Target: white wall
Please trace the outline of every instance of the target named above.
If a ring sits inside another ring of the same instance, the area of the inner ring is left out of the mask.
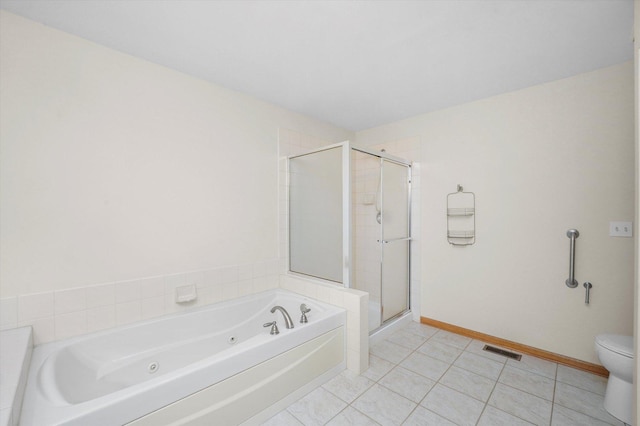
[[[354,138],[350,133],[165,68],[105,48],[5,12],[0,12],[0,293],[2,298],[196,270],[269,261],[278,257],[277,139],[281,127],[333,142]],[[406,120],[357,134],[357,143],[376,144],[420,135],[422,143],[422,315],[595,363],[592,338],[602,331],[632,333],[633,240],[607,237],[609,220],[633,220],[634,177],[632,64],[625,64]],[[458,182],[477,194],[477,244],[460,250],[446,244],[445,199]],[[577,279],[595,284],[590,307],[583,306],[583,288],[566,288],[568,245],[566,228],[579,228]]]
[[[594,363],[598,362],[593,349],[594,336],[603,332],[631,334],[633,319],[633,239],[608,237],[609,221],[634,219],[633,64],[620,65],[409,119],[357,133],[358,144],[370,145],[411,136],[420,136],[422,145],[422,316],[431,318]],[[476,194],[476,245],[456,248],[448,244],[446,238],[446,194],[456,190],[456,183]],[[576,276],[580,283],[579,289],[567,288],[569,240],[564,233],[571,228],[577,228],[581,234],[577,242]],[[590,306],[584,306],[584,289],[582,285],[586,280],[594,284]]]
[[[278,259],[278,129],[284,127],[334,141],[350,139],[351,133],[151,63],[139,60],[3,11],[0,15],[0,116],[1,164],[0,292],[3,298],[101,283]]]

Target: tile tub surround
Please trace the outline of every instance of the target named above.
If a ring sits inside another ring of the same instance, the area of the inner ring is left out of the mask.
[[[33,349],[32,327],[22,327],[0,332],[0,426],[14,426],[18,424],[30,361]]]
[[[32,326],[34,344],[46,343],[136,322],[195,307],[218,302],[278,287],[278,259],[268,261],[210,269],[73,288],[44,293],[28,294],[0,299],[0,331],[18,327]],[[175,303],[175,288],[186,285],[196,285],[197,301],[182,304]]]
[[[603,406],[606,378],[526,355],[519,362],[499,355],[483,351],[483,342],[413,321],[393,336],[371,347],[369,368],[361,375],[345,371],[303,397],[269,420],[263,425],[345,425],[350,424],[373,425],[466,425],[489,426],[503,425],[602,426],[623,424],[605,411]]]
[[[0,299],[1,322],[0,328],[5,330],[25,326],[33,327],[34,344],[41,344],[128,324],[195,307],[223,301],[266,290],[280,287],[347,309],[347,368],[355,372],[364,371],[368,366],[368,336],[366,307],[368,303],[368,294],[360,291],[315,282],[287,275],[279,275],[279,261],[275,259],[271,261],[119,282],[95,285],[50,292],[24,295]],[[193,284],[197,287],[198,300],[184,304],[175,303],[175,287]],[[364,317],[360,312],[364,308]]]
[[[304,278],[291,274],[280,275],[280,288],[286,289],[311,298],[343,308],[347,310],[346,353],[347,369],[354,373],[363,373],[368,367],[369,340],[368,329],[368,311],[369,295],[365,292]]]

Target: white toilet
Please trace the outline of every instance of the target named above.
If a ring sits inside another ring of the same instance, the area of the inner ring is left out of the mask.
[[[596,336],[595,345],[596,352],[602,364],[610,373],[608,380],[605,397],[604,404],[605,409],[613,416],[627,424],[632,424],[633,398],[633,368],[634,364],[633,347],[633,337],[629,336],[609,334],[604,334]]]

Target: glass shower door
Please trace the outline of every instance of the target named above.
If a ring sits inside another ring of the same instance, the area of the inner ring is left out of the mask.
[[[289,240],[290,252],[289,259],[291,271],[348,285],[344,271],[344,245],[345,233],[344,220],[345,212],[343,199],[345,174],[343,166],[344,146],[335,146],[291,158],[289,162]]]
[[[382,201],[381,220],[382,224],[381,255],[381,295],[382,323],[409,310],[409,282],[410,266],[409,262],[410,238],[410,200],[409,196],[410,172],[409,166],[382,159],[381,170],[381,195]]]

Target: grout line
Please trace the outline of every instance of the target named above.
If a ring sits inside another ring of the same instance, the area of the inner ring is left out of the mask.
[[[420,401],[416,402],[402,395],[387,387],[380,383],[382,380],[398,367],[403,368],[400,364],[405,360],[415,353],[418,352],[418,348],[425,344],[433,335],[427,338],[419,345],[415,348],[408,348],[404,346],[400,345],[404,348],[409,349],[411,352],[405,357],[397,363],[386,360],[394,364],[394,365],[391,369],[381,376],[375,383],[387,390],[388,390],[413,403],[415,406],[402,421],[403,424],[415,411],[419,407],[421,407],[420,403],[426,396],[429,392],[428,391]],[[406,370],[411,372],[432,381],[434,381],[418,373],[416,373],[410,370]],[[409,333],[423,338],[424,336],[411,332],[411,330],[407,330]]]
[[[447,368],[440,376],[437,380],[429,379],[435,382],[434,384],[420,401],[417,405],[422,407],[432,412],[438,416],[454,423],[454,421],[438,413],[436,413],[421,405],[422,403],[427,397],[432,390],[439,384],[443,386],[447,386],[440,383],[440,381],[454,364],[455,362],[464,351],[464,348],[461,351],[449,365]],[[440,332],[437,331],[427,339],[423,344],[423,345],[428,342]],[[437,359],[425,354],[420,353],[425,356],[432,359]],[[455,348],[460,349],[451,345],[441,342],[436,343],[441,343]],[[470,342],[464,347],[466,348]],[[438,361],[445,362],[445,361],[438,360]],[[418,352],[417,348],[415,352]]]
[[[431,340],[439,333],[437,332],[426,338],[423,334],[415,333],[409,328],[405,328],[406,331],[410,333],[425,339],[420,345],[413,349],[394,342],[387,339],[380,342],[388,342],[410,351],[409,353],[397,362],[391,361],[371,353],[369,355],[380,359],[392,365],[390,369],[375,380],[365,376],[363,376],[373,383],[355,397],[351,403],[347,403],[347,407],[339,411],[331,420],[335,418],[349,407],[352,408],[375,423],[378,423],[369,416],[352,405],[376,384],[389,391],[416,405],[403,420],[402,423],[406,422],[416,411],[418,406],[436,415],[449,421],[451,420],[421,405],[430,392],[438,385],[446,387],[483,403],[484,405],[475,424],[480,422],[499,383],[505,386],[530,395],[551,403],[551,412],[547,425],[552,423],[556,405],[596,420],[602,421],[592,416],[554,402],[558,383],[558,364],[556,363],[556,367],[553,379],[536,371],[532,371],[509,364],[506,359],[502,364],[500,372],[495,380],[473,371],[457,366],[455,366],[476,375],[494,380],[493,387],[486,401],[479,400],[472,396],[441,383],[442,379],[456,362],[465,352],[493,362],[500,362],[492,358],[483,356],[469,350],[470,345],[476,340],[482,341],[478,339],[472,339],[467,343],[463,349],[437,340]],[[422,355],[440,362],[444,362],[449,365],[442,375],[436,381],[419,373],[409,370],[412,373],[434,382],[434,384],[420,401],[416,402],[383,385],[380,382],[398,367],[405,368],[400,364],[415,353]],[[500,379],[508,365],[530,374],[554,381],[554,387],[551,401],[525,390],[500,382]],[[450,362],[440,360],[419,351],[419,349],[430,341],[435,342],[460,350],[460,353]],[[491,405],[492,408],[529,423],[530,421]],[[595,395],[603,396],[594,392],[562,382],[562,383],[576,388],[582,391],[591,393]],[[346,403],[347,402],[327,389],[323,389]],[[297,417],[290,412],[287,407],[286,411],[299,421]]]
[[[480,415],[477,420],[476,424],[479,422],[487,407],[496,388],[500,378],[506,367],[506,361],[505,361],[499,374],[488,397],[486,402]]]
[[[552,405],[550,419],[550,424],[552,424],[553,420],[554,413],[556,405],[555,400],[558,381],[558,366],[556,366],[556,370],[554,376],[554,384],[552,396]]]

